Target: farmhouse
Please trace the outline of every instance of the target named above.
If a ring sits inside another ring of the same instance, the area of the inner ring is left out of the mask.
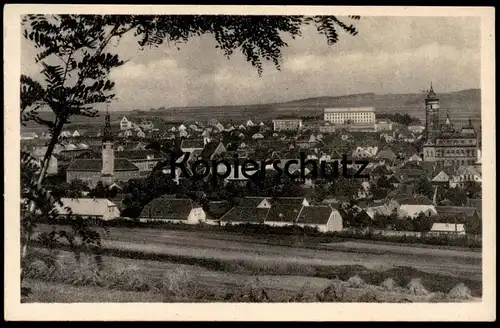
[[[464,224],[444,223],[434,223],[430,231],[432,235],[433,234],[455,234],[464,235],[466,234],[464,226]]]
[[[153,200],[146,205],[139,216],[139,220],[142,222],[152,221],[156,221],[176,223],[197,224],[206,220],[206,214],[200,205],[195,203],[190,199],[175,199],[170,196],[163,196]]]
[[[120,211],[117,205],[107,199],[91,198],[61,198],[62,206],[56,203],[55,207],[57,212],[60,216],[77,215],[86,218],[94,218],[107,221],[120,217]]]
[[[274,198],[271,203],[271,208],[266,218],[265,223],[267,225],[279,227],[283,226],[294,225],[299,217],[303,208],[310,205],[306,198],[298,197],[281,197],[279,198]]]
[[[413,197],[408,197],[396,198],[395,201],[400,205],[398,211],[398,217],[406,217],[416,218],[421,212],[426,216],[433,216],[437,215],[436,209],[432,202],[424,196],[415,196]]]
[[[228,212],[231,208],[230,203],[229,205],[228,201],[222,200],[224,201],[210,201],[208,204],[208,209],[206,212],[206,223],[209,224],[214,225],[218,225],[219,223],[220,218]]]
[[[317,228],[321,232],[327,232],[342,231],[343,227],[342,218],[339,212],[331,207],[327,205],[316,205],[312,206],[308,206],[303,208],[301,213],[297,220],[296,225],[303,227],[307,226],[310,227]]]
[[[220,222],[222,226],[229,224],[263,224],[269,212],[269,208],[246,207],[242,206],[235,206],[228,212],[220,218]]]
[[[265,223],[267,225],[278,227],[293,225],[295,224],[298,218],[301,213],[303,206],[295,204],[273,204],[266,218]]]

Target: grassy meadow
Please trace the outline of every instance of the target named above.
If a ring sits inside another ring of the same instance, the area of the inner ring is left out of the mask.
[[[381,245],[374,252],[349,244],[340,245],[339,249],[323,250],[274,245],[257,244],[243,238],[236,240],[220,239],[207,232],[203,234],[184,231],[155,231],[151,229],[125,229],[111,228],[109,234],[103,237],[103,251],[97,261],[93,254],[80,253],[80,260],[64,245],[55,250],[50,250],[38,245],[34,251],[41,253],[36,258],[51,258],[54,262],[49,265],[41,260],[36,262],[27,273],[26,287],[31,289],[32,294],[22,301],[29,302],[282,302],[438,302],[472,301],[480,299],[482,290],[480,253],[468,251],[414,248],[407,246],[400,251],[393,245],[380,251]]]

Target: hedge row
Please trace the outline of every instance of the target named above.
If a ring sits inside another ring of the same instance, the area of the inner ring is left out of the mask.
[[[255,238],[288,241],[292,241],[298,238],[303,242],[312,244],[336,242],[347,239],[351,239],[366,240],[399,243],[432,245],[441,246],[456,246],[468,248],[482,248],[482,241],[475,236],[467,235],[436,235],[410,236],[389,236],[376,233],[357,231],[348,231],[323,233],[314,228],[296,226],[274,227],[266,225],[249,224],[229,225],[222,226],[205,224],[191,225],[180,223],[176,223],[156,222],[152,221],[146,222],[141,222],[133,220],[113,220],[111,221],[101,221],[100,225],[107,227],[145,228],[167,230],[198,231],[209,231],[221,233],[232,233],[250,235]],[[71,220],[59,219],[56,224],[66,225],[71,224]]]

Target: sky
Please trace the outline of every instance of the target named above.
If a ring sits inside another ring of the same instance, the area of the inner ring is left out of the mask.
[[[290,101],[309,97],[334,96],[362,93],[388,94],[393,93],[418,93],[428,88],[431,81],[437,93],[450,92],[473,88],[480,88],[480,66],[481,48],[480,19],[472,17],[363,17],[358,21],[352,21],[359,33],[355,37],[341,32],[338,44],[328,46],[324,36],[317,33],[314,27],[304,27],[301,37],[295,39],[285,38],[289,46],[283,49],[283,59],[280,72],[271,64],[265,64],[263,75],[259,77],[256,69],[237,51],[229,60],[215,47],[216,43],[210,36],[196,37],[181,45],[179,50],[171,45],[163,45],[157,48],[147,48],[141,51],[132,33],[111,44],[108,50],[127,60],[126,64],[112,71],[111,77],[115,82],[116,98],[109,107],[110,110],[147,110],[151,108],[184,106],[235,105]],[[23,38],[21,53],[21,72],[42,81],[40,73],[41,66],[33,61],[37,50]]]

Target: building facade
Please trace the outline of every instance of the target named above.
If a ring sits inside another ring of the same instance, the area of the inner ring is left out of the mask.
[[[302,120],[300,119],[275,119],[277,120],[273,120],[273,127],[274,131],[293,131],[298,130],[302,128]]]
[[[433,89],[432,82],[427,96],[425,100],[425,127],[426,135],[428,140],[433,139],[439,134],[440,130],[439,118],[440,104],[439,99],[435,93]]]
[[[322,133],[334,133],[336,132],[336,128],[335,125],[331,124],[328,122],[327,122],[324,124],[319,126],[319,131]]]
[[[121,131],[132,129],[133,125],[134,124],[125,117],[124,116],[120,122],[120,130],[123,130]]]
[[[351,107],[347,108],[324,108],[324,120],[330,122],[337,124],[375,124],[375,109],[372,107]]]
[[[470,119],[468,125],[459,130],[454,127],[448,114],[444,126],[439,126],[439,101],[431,85],[431,88],[425,101],[426,113],[426,139],[423,146],[423,161],[435,162],[440,166],[455,166],[474,165],[478,159],[479,146],[476,131]]]
[[[379,131],[391,131],[393,130],[393,126],[391,121],[387,120],[381,120],[376,123],[376,130]]]
[[[140,169],[127,158],[115,158],[114,146],[114,142],[111,130],[109,113],[107,113],[105,119],[105,124],[102,142],[101,158],[79,158],[73,161],[68,167],[66,171],[66,181],[69,182],[76,179],[81,180],[88,183],[89,187],[93,188],[100,182],[107,186],[119,181],[125,182],[133,178],[139,178],[141,174]]]

